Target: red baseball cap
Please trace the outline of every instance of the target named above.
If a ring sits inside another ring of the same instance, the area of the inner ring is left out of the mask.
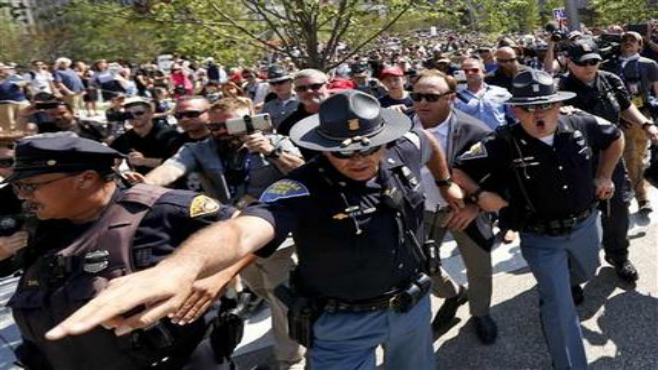
[[[394,77],[400,77],[404,76],[404,72],[401,68],[397,66],[392,66],[394,67],[388,67],[384,68],[380,74],[380,79],[384,79],[384,78],[393,76]]]

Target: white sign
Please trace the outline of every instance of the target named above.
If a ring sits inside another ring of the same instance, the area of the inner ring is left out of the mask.
[[[171,69],[171,67],[173,63],[173,55],[169,54],[162,54],[157,57],[157,64],[159,69],[164,72],[169,73]]]
[[[566,15],[565,14],[565,8],[563,7],[559,8],[556,8],[552,10],[553,14],[555,20],[559,21],[567,19]]]
[[[437,36],[437,28],[435,26],[431,26],[433,27],[430,27],[430,36]]]

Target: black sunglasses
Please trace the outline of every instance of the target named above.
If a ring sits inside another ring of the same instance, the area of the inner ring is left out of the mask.
[[[271,82],[269,82],[270,85],[275,86],[283,85],[284,84],[291,81],[290,79],[288,79],[284,80]]]
[[[144,111],[127,111],[130,113],[135,117],[139,117],[147,113]]]
[[[14,159],[12,158],[1,158],[0,161],[0,168],[7,168],[12,167],[14,163]]]
[[[555,103],[545,103],[541,104],[521,105],[517,106],[527,112],[532,113],[536,111],[546,111],[552,109],[555,105]]]
[[[358,154],[362,156],[369,156],[375,153],[380,150],[382,146],[381,145],[370,148],[362,150],[333,151],[329,154],[335,158],[342,159],[348,159],[353,157]]]
[[[420,102],[424,99],[428,102],[432,103],[437,101],[444,96],[448,95],[452,93],[452,91],[448,91],[440,94],[426,93],[418,93],[414,92],[409,94],[412,101],[416,102]]]
[[[582,67],[583,66],[595,66],[599,64],[601,62],[597,59],[590,59],[592,60],[588,60],[581,62],[573,61],[574,63],[575,64]]]
[[[326,83],[313,83],[315,84],[301,85],[295,86],[295,91],[298,92],[305,92],[309,90],[309,89],[313,91],[317,91],[322,88],[325,84]]]
[[[175,118],[181,120],[179,119],[186,118],[197,118],[201,115],[205,113],[207,110],[202,110],[204,111],[194,111],[176,112],[174,115]]]
[[[517,58],[511,58],[509,59],[496,59],[496,62],[500,64],[503,63],[501,64],[509,63],[517,61]]]

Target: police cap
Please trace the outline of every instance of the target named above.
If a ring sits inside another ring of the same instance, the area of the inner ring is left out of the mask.
[[[46,173],[68,173],[89,170],[95,170],[101,172],[111,171],[115,163],[115,159],[125,157],[122,154],[98,142],[79,137],[73,133],[67,132],[63,133],[50,133],[31,136],[18,141],[15,150],[15,160],[13,168],[13,174],[3,182],[11,182]]]

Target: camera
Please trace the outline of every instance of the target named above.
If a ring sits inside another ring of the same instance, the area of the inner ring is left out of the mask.
[[[269,114],[257,114],[259,115],[245,116],[238,118],[230,119],[226,121],[226,127],[228,135],[235,135],[237,136],[247,134],[251,134],[256,131],[268,132],[272,130],[271,118]]]
[[[544,26],[545,31],[551,34],[550,38],[552,42],[557,43],[568,40],[568,30],[565,29],[561,27],[559,27],[553,23],[549,23]]]

